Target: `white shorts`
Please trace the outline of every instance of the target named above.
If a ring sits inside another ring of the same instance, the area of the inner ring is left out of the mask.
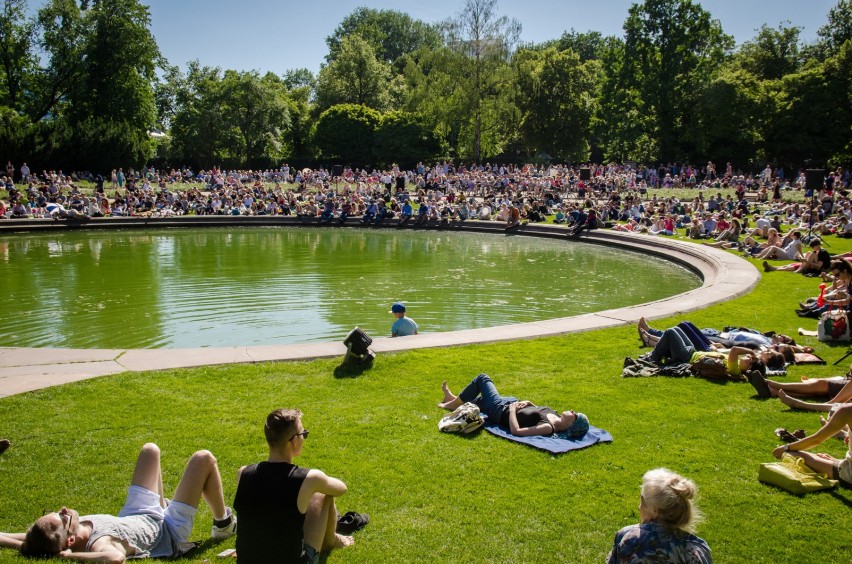
[[[167,502],[167,508],[162,508],[160,504],[160,496],[156,493],[138,485],[130,485],[126,500],[118,516],[123,517],[135,515],[146,515],[165,522],[169,529],[173,539],[180,543],[187,542],[191,535],[197,508],[178,501]]]
[[[847,457],[841,460],[836,466],[836,471],[837,477],[848,485],[852,486],[852,458]]]

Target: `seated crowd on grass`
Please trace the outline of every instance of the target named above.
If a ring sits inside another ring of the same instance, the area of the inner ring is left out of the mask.
[[[784,201],[782,190],[805,190],[803,174],[791,182],[769,167],[758,176],[734,174],[729,164],[724,174],[717,174],[711,162],[704,168],[671,165],[657,169],[619,165],[589,166],[591,180],[581,180],[580,167],[491,166],[457,167],[443,163],[402,172],[398,167],[371,173],[347,169],[337,177],[324,170],[221,171],[217,168],[197,174],[185,169],[161,173],[149,168],[138,174],[115,171],[108,178],[47,172],[26,177],[17,188],[10,172],[4,179],[9,201],[0,200],[0,218],[52,217],[51,203],[90,216],[189,215],[294,215],[325,221],[353,216],[375,222],[394,216],[406,221],[416,215],[415,224],[432,221],[499,220],[511,227],[525,221],[553,221],[577,228],[588,225],[661,235],[681,234],[719,247],[739,250],[751,257],[800,261],[796,266],[782,270],[819,275],[832,286],[801,308],[822,311],[830,304],[849,308],[852,270],[844,256],[830,257],[821,249],[819,235],[848,236],[852,231],[852,203],[848,196],[850,172],[839,169],[830,173],[820,191],[805,194],[805,202]],[[792,354],[805,351],[788,340],[747,333],[720,345],[713,334],[698,354],[688,336],[705,337],[699,329],[654,331],[642,319],[638,328],[644,344],[655,347],[652,357],[715,355],[724,347],[729,373],[746,376],[762,397],[777,397],[792,407],[833,412],[820,430],[809,436],[796,436],[773,452],[777,457],[786,452],[803,458],[809,467],[852,482],[852,446],[844,461],[805,452],[831,436],[845,436],[852,416],[850,372],[843,380],[818,380],[795,385],[765,379],[766,367],[782,367]],[[644,475],[639,510],[641,523],[618,530],[608,562],[638,561],[665,553],[670,561],[713,562],[708,544],[692,533],[701,516],[693,505],[697,487],[690,480],[661,468]],[[269,440],[271,462],[279,442],[288,465],[308,434],[298,417],[281,426],[281,440]],[[539,423],[543,434],[572,431],[582,415],[569,410]],[[316,506],[321,523],[313,545],[327,549],[324,536],[335,539],[336,510]],[[234,534],[230,512],[224,505],[220,489],[212,503],[216,520],[212,536]],[[79,525],[79,516],[64,508],[49,517],[56,530]],[[708,190],[685,203],[665,190],[683,187]],[[826,404],[807,404],[795,396],[828,395]],[[444,406],[451,409],[462,402],[445,389]],[[78,187],[81,178],[96,184],[89,196]],[[756,340],[763,354],[742,346],[749,339]],[[811,251],[802,254],[802,238],[806,233]],[[5,546],[24,541],[24,536],[14,536]],[[335,483],[334,492],[345,492],[345,485]],[[319,550],[313,550],[307,561],[314,561]],[[513,409],[522,409],[527,402],[516,402]],[[189,505],[198,506],[198,494]],[[514,412],[507,407],[510,423]]]
[[[735,173],[729,163],[724,174],[717,174],[712,162],[701,168],[673,163],[655,168],[622,165],[554,166],[547,167],[503,165],[464,166],[441,163],[402,171],[397,165],[386,170],[368,171],[345,168],[338,177],[325,170],[297,170],[285,165],[276,170],[252,171],[223,171],[217,168],[196,173],[186,168],[161,171],[145,167],[141,172],[116,170],[108,176],[48,171],[20,175],[10,163],[2,180],[8,198],[0,200],[0,218],[51,218],[65,210],[91,217],[198,215],[293,215],[309,218],[340,219],[355,215],[376,223],[392,217],[417,217],[421,224],[472,219],[513,221],[513,206],[522,222],[581,223],[593,209],[597,224],[615,223],[618,229],[671,235],[675,229],[692,228],[696,219],[702,227],[694,236],[730,238],[731,217],[740,220],[742,229],[748,227],[746,194],[759,201],[773,202],[768,215],[783,215],[786,223],[816,220],[802,204],[783,204],[782,192],[804,188],[804,172],[791,181],[784,178],[783,169],[765,170],[759,175]],[[821,219],[835,210],[850,211],[846,199],[822,203],[850,185],[850,171],[839,169],[830,173],[816,213]],[[651,190],[707,189],[709,196],[705,199],[702,191],[689,202]],[[588,168],[589,180],[582,180],[581,169]]]

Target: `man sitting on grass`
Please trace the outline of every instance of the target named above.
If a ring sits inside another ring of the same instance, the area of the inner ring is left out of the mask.
[[[336,531],[351,533],[367,524],[369,517],[350,512],[339,521],[334,498],[346,493],[347,487],[341,480],[328,476],[320,470],[301,468],[293,464],[293,460],[300,455],[308,433],[301,423],[301,411],[294,409],[278,409],[268,415],[264,431],[269,450],[268,461],[240,468],[234,507],[241,521],[236,547],[239,561],[244,563],[289,562],[318,563],[320,553],[353,545],[355,540]]]
[[[211,535],[213,539],[224,539],[236,534],[236,519],[225,505],[220,474],[215,457],[208,451],[197,451],[189,460],[171,502],[163,497],[159,447],[152,442],[141,447],[125,503],[118,516],[106,515],[80,516],[77,511],[65,507],[39,518],[26,533],[0,533],[0,546],[19,549],[26,557],[59,557],[85,561],[123,562],[128,558],[160,557],[171,558],[179,556],[196,545],[189,543],[199,500],[203,497],[213,513],[214,523]]]

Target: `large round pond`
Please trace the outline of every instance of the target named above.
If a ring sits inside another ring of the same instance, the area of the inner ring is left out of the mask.
[[[374,336],[387,335],[394,317],[387,312],[394,301],[403,301],[423,332],[441,332],[563,317],[656,300],[698,287],[701,281],[686,269],[660,259],[611,248],[575,242],[487,234],[304,228],[246,228],[238,229],[85,232],[17,235],[0,242],[6,308],[0,322],[0,346],[91,348],[129,348],[250,346],[337,340],[357,324]]]

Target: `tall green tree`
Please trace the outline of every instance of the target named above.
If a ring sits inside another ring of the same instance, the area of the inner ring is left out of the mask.
[[[18,111],[24,111],[24,103],[22,99],[27,91],[31,89],[30,79],[34,73],[37,62],[33,50],[32,39],[34,35],[34,23],[26,18],[27,4],[25,0],[3,0],[0,10],[0,78],[3,86],[0,90],[0,106],[6,106]]]
[[[460,64],[454,68],[444,70],[453,76],[462,102],[461,114],[469,116],[469,128],[465,129],[469,135],[471,148],[469,155],[476,163],[483,159],[483,135],[501,136],[501,125],[506,124],[505,116],[507,96],[510,92],[511,78],[508,61],[522,31],[519,21],[498,14],[497,0],[466,0],[454,19],[447,20],[443,26],[447,47],[458,55]],[[498,149],[498,143],[492,143],[493,148]]]
[[[522,142],[529,154],[544,152],[562,162],[576,162],[585,161],[589,159],[592,121],[596,111],[598,76],[602,70],[599,61],[591,61],[581,64],[579,56],[572,50],[558,51],[552,47],[543,51],[521,50],[515,55],[515,65],[518,84],[518,106],[521,112],[521,122]]]
[[[827,16],[828,22],[817,31],[825,56],[831,56],[837,54],[843,45],[852,38],[852,0],[839,0],[837,4],[830,10]]]
[[[284,131],[289,127],[290,119],[286,88],[280,78],[270,73],[262,77],[255,71],[243,72],[228,70],[224,75],[221,86],[221,94],[225,109],[225,121],[230,124],[239,132],[240,143],[233,148],[234,156],[240,161],[250,163],[266,163],[281,156]]]
[[[798,71],[802,63],[802,58],[800,52],[799,37],[802,28],[781,24],[776,29],[763,24],[755,38],[742,44],[734,57],[734,64],[761,80],[776,80]]]
[[[647,0],[631,7],[624,25],[625,33],[624,65],[618,79],[620,88],[633,89],[639,94],[637,108],[627,108],[628,112],[635,111],[650,116],[651,134],[658,142],[658,158],[665,160],[685,159],[695,154],[696,147],[689,142],[687,132],[695,126],[692,109],[698,94],[733,47],[733,38],[723,33],[719,20],[713,20],[710,13],[691,0]],[[628,119],[630,115],[619,115],[613,119]]]
[[[380,10],[363,7],[359,7],[344,18],[332,34],[325,39],[329,49],[326,59],[329,63],[337,59],[341,52],[344,38],[356,35],[362,38],[373,50],[377,58],[389,64],[396,64],[397,71],[401,70],[401,63],[397,64],[404,55],[426,48],[438,48],[441,44],[441,35],[437,27],[411,18],[408,14],[394,10]]]
[[[316,108],[319,113],[337,104],[350,104],[363,105],[382,111],[389,109],[392,101],[391,87],[392,70],[389,64],[378,59],[371,45],[358,35],[350,35],[341,39],[340,46],[334,59],[320,70],[316,88]]]

